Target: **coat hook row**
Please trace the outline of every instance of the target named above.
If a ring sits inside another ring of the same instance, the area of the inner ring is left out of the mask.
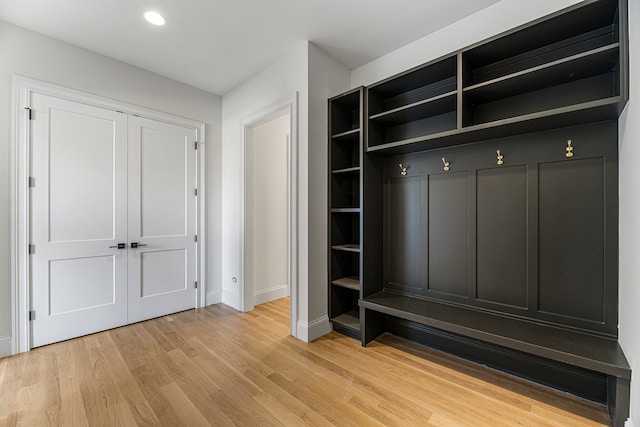
[[[565,155],[568,159],[569,158],[573,157],[574,153],[573,152],[574,148],[572,145],[572,140],[567,140],[567,145],[565,149],[566,152]],[[497,160],[497,165],[504,165],[504,156],[499,148],[496,150]],[[447,158],[443,157],[441,158],[443,165],[443,171],[450,171],[450,162],[445,159]],[[407,166],[405,166],[401,163],[399,163],[400,172],[402,176],[407,176]]]

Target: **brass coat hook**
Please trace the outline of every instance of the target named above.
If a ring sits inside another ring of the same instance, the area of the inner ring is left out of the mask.
[[[402,176],[406,176],[407,174],[407,167],[403,166],[403,164],[401,163],[398,165],[401,171],[402,172],[400,172]]]
[[[501,150],[499,149],[496,151],[497,155],[497,163],[498,165],[502,165],[504,163],[503,158],[505,157],[501,154]]]
[[[449,167],[450,163],[446,161],[445,157],[442,157],[443,166],[444,171],[449,171],[450,168]]]
[[[567,147],[565,148],[566,152],[565,156],[568,158],[569,158],[573,157],[574,153],[573,152],[574,147],[571,146],[572,142],[572,140],[567,140]]]

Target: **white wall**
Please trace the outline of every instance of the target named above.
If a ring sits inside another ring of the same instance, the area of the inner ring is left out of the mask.
[[[208,303],[218,302],[220,293],[220,258],[221,246],[220,235],[221,219],[220,215],[221,159],[221,101],[220,97],[94,53],[0,21],[0,117],[0,356],[7,354],[6,342],[11,333],[10,280],[9,264],[10,256],[10,213],[9,206],[10,188],[9,163],[12,86],[12,74],[21,75],[132,104],[204,122],[206,126],[207,159],[207,182],[208,212],[206,224],[208,232],[208,251],[209,261],[207,265]]]
[[[223,282],[223,302],[239,309],[241,305],[240,298],[240,287],[243,280],[241,268],[241,200],[242,196],[241,179],[242,162],[241,151],[243,123],[298,93],[298,157],[297,203],[298,239],[297,263],[298,277],[298,299],[292,303],[297,307],[298,317],[296,337],[309,342],[331,330],[327,315],[326,228],[327,163],[326,108],[327,98],[347,89],[349,84],[349,70],[308,42],[304,42],[295,49],[223,96],[222,114],[223,136],[223,261],[222,266]]]
[[[520,0],[503,0],[423,38],[417,40],[392,52],[351,71],[351,86],[369,85],[383,79],[424,63],[452,53],[458,50],[518,26],[529,22],[579,2],[579,0],[541,0],[530,2],[524,2]]]
[[[619,122],[620,137],[619,146],[619,192],[620,196],[619,235],[619,340],[632,368],[631,406],[631,416],[636,426],[640,426],[640,333],[638,327],[640,320],[640,266],[638,260],[640,256],[640,102],[640,29],[640,1],[632,0],[629,2],[630,60],[630,100]]]
[[[261,123],[252,128],[252,136],[247,145],[247,174],[252,173],[252,186],[247,185],[247,214],[246,235],[253,246],[246,246],[247,258],[251,254],[251,262],[247,259],[247,264],[252,266],[254,306],[289,295],[288,272],[288,159],[287,147],[290,128],[290,114],[284,114],[265,123]],[[252,230],[249,229],[249,218],[251,218]],[[250,208],[249,198],[252,202]]]
[[[631,365],[633,372],[631,402],[631,416],[636,426],[640,424],[640,337],[637,330],[640,320],[640,266],[638,259],[640,255],[640,170],[640,86],[633,77],[640,75],[640,0],[629,0],[630,20],[631,99],[620,121],[620,210],[619,311],[619,341]],[[526,3],[519,0],[503,0],[491,6],[430,35],[416,41],[351,71],[351,87],[368,85],[503,32],[579,2],[578,0],[541,0]]]
[[[241,269],[241,228],[243,221],[241,217],[241,202],[243,197],[242,180],[242,165],[241,150],[243,127],[247,120],[255,118],[262,111],[282,102],[294,98],[298,92],[299,103],[298,116],[299,138],[299,154],[298,167],[300,176],[306,176],[307,172],[302,159],[306,159],[307,131],[307,101],[308,97],[307,82],[307,43],[303,43],[294,50],[267,67],[262,71],[223,96],[222,111],[222,225],[222,244],[224,249],[222,253],[222,302],[240,310],[242,306],[240,299],[242,285],[244,278]],[[303,224],[299,224],[300,248],[306,246],[306,237],[303,231]],[[300,286],[305,286],[303,272],[299,271]]]

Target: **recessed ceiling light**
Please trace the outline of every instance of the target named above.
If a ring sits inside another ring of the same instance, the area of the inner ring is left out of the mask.
[[[164,25],[166,21],[165,20],[163,16],[158,13],[154,11],[148,11],[144,13],[144,15],[145,19],[152,24],[159,26],[160,26]]]

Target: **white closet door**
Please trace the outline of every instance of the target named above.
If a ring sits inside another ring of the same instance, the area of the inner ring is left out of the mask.
[[[32,306],[35,311],[35,319],[32,324],[33,346],[39,346],[123,325],[127,323],[127,250],[112,247],[127,240],[127,115],[39,94],[33,94],[32,99],[33,117],[31,139],[34,186],[31,190],[31,241],[34,246],[34,252],[31,258],[32,278]]]
[[[128,232],[130,245],[128,252],[128,319],[130,323],[196,307],[196,244],[197,198],[195,194],[197,171],[197,153],[193,146],[196,140],[196,130],[131,116],[129,120],[129,174]]]

